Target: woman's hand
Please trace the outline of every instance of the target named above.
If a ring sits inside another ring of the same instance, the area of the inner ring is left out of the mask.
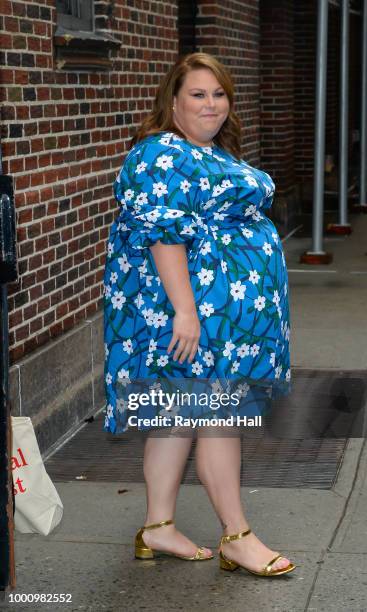
[[[193,361],[198,347],[200,335],[200,322],[196,312],[193,310],[188,312],[183,312],[177,311],[173,319],[173,332],[172,337],[167,349],[167,353],[169,354],[178,341],[177,347],[173,355],[173,360],[178,360],[181,365],[187,357],[190,364]]]

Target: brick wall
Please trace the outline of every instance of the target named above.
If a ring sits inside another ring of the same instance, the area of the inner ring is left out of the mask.
[[[173,2],[134,0],[95,3],[97,27],[108,31],[121,40],[122,48],[109,72],[84,71],[76,72],[56,69],[53,40],[56,25],[55,0],[31,1],[0,0],[2,134],[3,171],[14,176],[18,219],[19,281],[9,285],[10,359],[12,363],[95,313],[101,307],[103,266],[108,229],[117,211],[111,186],[116,171],[122,161],[127,142],[148,109],[158,83],[176,57],[177,50],[176,21],[177,8]]]
[[[259,49],[260,35],[259,12],[259,0],[198,0],[197,29],[196,43],[199,51],[205,51],[211,53],[220,59],[229,68],[234,79],[236,95],[235,100],[235,106],[243,127],[242,133],[243,153],[244,158],[251,164],[258,165],[260,161],[260,111],[259,100],[260,92]]]
[[[295,66],[295,124],[295,170],[298,181],[309,181],[313,174],[314,152],[314,126],[315,104],[315,75],[317,20],[317,2],[313,0],[299,0],[295,1],[294,34]]]
[[[281,0],[275,4],[272,0],[262,0],[261,5],[261,52],[260,56],[261,78],[261,160],[264,168],[269,168],[277,186],[277,194],[285,192],[294,186],[295,182],[294,163],[294,72],[294,0]]]

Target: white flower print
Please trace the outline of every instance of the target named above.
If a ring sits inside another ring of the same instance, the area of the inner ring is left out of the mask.
[[[170,135],[166,135],[161,138],[160,137],[159,143],[163,145],[168,145],[172,144],[170,143],[171,137]]]
[[[221,261],[221,268],[224,275],[226,273],[228,268],[227,263],[226,261],[222,260]]]
[[[203,368],[202,364],[199,363],[201,362],[195,361],[192,365],[191,367],[193,375],[194,374],[200,374],[203,372]]]
[[[240,280],[238,280],[238,281],[230,283],[230,292],[233,297],[234,301],[241,300],[243,300],[245,296],[246,286],[247,285],[242,285]]]
[[[131,354],[133,353],[133,349],[132,340],[130,339],[125,340],[127,341],[123,341],[123,350],[129,354]]]
[[[199,309],[201,314],[207,317],[214,313],[214,309],[213,304],[205,302],[202,303],[204,304],[200,304]]]
[[[132,199],[135,193],[133,190],[129,189],[124,192],[124,199],[128,201]]]
[[[230,360],[232,356],[232,350],[235,349],[235,344],[230,340],[225,342],[225,348],[223,351],[223,356],[228,357]]]
[[[274,290],[274,296],[272,300],[278,308],[280,302],[280,298],[279,294],[277,290]]]
[[[259,353],[260,348],[259,345],[255,344],[254,343],[251,347],[250,352],[253,357],[257,356]]]
[[[108,299],[111,295],[112,290],[110,285],[104,285],[104,291],[103,289],[104,294]]]
[[[121,398],[120,398],[116,400],[116,410],[121,413],[129,409],[128,406],[128,401]]]
[[[272,236],[273,240],[275,244],[278,244],[278,234],[274,232],[273,231]]]
[[[199,278],[201,286],[202,285],[209,285],[214,279],[214,272],[211,270],[204,268],[203,268],[196,274]]]
[[[248,229],[249,228],[243,228],[242,230],[242,234],[247,238],[252,238],[253,236],[253,231]]]
[[[145,258],[143,262],[138,268],[139,273],[140,271],[140,275],[144,275],[147,271],[147,261]]]
[[[107,248],[108,256],[111,256],[113,254],[114,250],[114,245],[110,242],[109,241]]]
[[[218,379],[212,383],[211,384],[212,389],[212,393],[223,393],[223,388],[219,380]]]
[[[109,385],[112,383],[112,375],[108,372],[105,378],[105,380],[108,386]]]
[[[277,311],[278,315],[281,320],[282,314],[282,310],[279,306],[277,309]]]
[[[233,363],[231,368],[231,372],[232,374],[238,371],[240,364],[240,362],[236,361],[234,362]]]
[[[275,368],[275,377],[276,379],[280,378],[280,375],[282,371],[282,366],[280,365]]]
[[[187,235],[191,235],[195,234],[194,225],[195,224],[191,224],[191,225],[184,226],[184,227],[180,232],[180,234]]]
[[[263,249],[266,255],[267,255],[271,256],[273,252],[272,248],[269,242],[264,242]]]
[[[205,147],[203,147],[203,151],[208,154],[212,154],[212,148],[209,146]]]
[[[286,374],[286,380],[289,381],[290,381],[291,377],[291,370],[289,369],[287,369]]]
[[[249,273],[249,281],[256,285],[260,279],[260,275],[258,274],[257,270],[251,270]]]
[[[214,356],[212,352],[212,351],[209,350],[205,352],[203,356],[203,359],[207,367],[214,365]]]
[[[107,357],[109,354],[109,349],[107,343],[104,343],[105,356]]]
[[[214,212],[213,215],[214,220],[217,221],[221,221],[225,219],[228,215],[223,213],[218,212]]]
[[[245,216],[253,215],[256,211],[256,206],[252,205],[251,205],[245,209]]]
[[[191,186],[191,183],[185,179],[186,180],[181,181],[180,184],[180,189],[184,192],[182,193],[187,193],[189,190]]]
[[[200,249],[200,253],[203,255],[206,255],[211,252],[211,245],[209,241],[206,241],[202,246]]]
[[[249,355],[250,351],[250,347],[248,344],[244,343],[242,345],[237,348],[237,356],[241,358],[242,358]]]
[[[246,397],[250,388],[248,384],[246,383],[242,383],[236,387],[236,394],[240,397]]]
[[[155,165],[160,168],[162,168],[166,172],[169,168],[173,168],[173,156],[162,155],[157,158],[156,163]]]
[[[222,181],[221,186],[225,189],[227,189],[233,186],[233,185],[230,180],[226,179],[225,179],[223,180]]]
[[[231,235],[229,234],[225,234],[222,236],[222,240],[223,244],[228,245],[231,241]]]
[[[148,353],[148,355],[146,361],[146,366],[148,366],[149,367],[153,361],[153,357],[152,353]]]
[[[258,184],[256,180],[252,175],[248,174],[247,174],[244,179],[248,184],[249,186],[258,187]]]
[[[222,184],[220,185],[215,185],[212,192],[212,196],[215,197],[222,194],[226,189],[227,187]]]
[[[168,193],[167,185],[163,182],[153,183],[153,195],[157,195],[157,197],[160,197]]]
[[[120,256],[117,261],[118,261],[120,268],[124,273],[127,273],[132,266],[129,262],[125,253],[123,253],[121,258]]]
[[[259,221],[264,218],[259,211],[257,211],[252,215],[252,219],[255,221]]]
[[[129,383],[131,382],[129,376],[129,371],[122,368],[122,369],[118,371],[118,376],[119,382],[125,386]]]
[[[114,295],[111,299],[112,304],[114,309],[116,309],[121,310],[123,305],[126,301],[126,297],[124,295],[122,291],[116,291],[115,290]]]
[[[254,307],[259,311],[263,310],[265,308],[265,304],[266,298],[263,296],[258,296],[254,301]]]
[[[155,223],[161,215],[161,214],[158,209],[154,209],[145,214],[145,216],[146,220],[151,223]]]
[[[148,196],[147,192],[142,192],[134,199],[135,204],[139,205],[147,204],[148,202]]]
[[[157,343],[154,339],[150,339],[149,346],[149,352],[154,352],[157,348]]]
[[[146,321],[147,325],[152,326],[154,322],[155,318],[155,314],[156,314],[152,308],[146,309],[146,308],[142,310],[142,313]]]
[[[158,297],[158,292],[155,292],[153,298],[152,296],[152,301],[155,302],[157,301]]]
[[[137,297],[135,298],[134,303],[136,304],[137,308],[139,308],[145,303],[141,293],[138,293]]]
[[[210,187],[209,179],[205,177],[201,177],[200,180],[200,189],[203,191],[211,188]]]
[[[118,278],[118,276],[116,272],[112,272],[110,276],[110,283],[112,284],[116,283],[116,282]]]
[[[139,163],[136,168],[135,173],[140,174],[142,172],[144,172],[147,167],[148,164],[145,162],[143,161]]]
[[[110,404],[107,405],[106,413],[108,418],[112,418],[113,416],[113,406]]]
[[[270,357],[269,361],[272,366],[275,367],[275,352],[272,352],[270,355]]]
[[[174,218],[181,217],[185,215],[185,212],[181,210],[175,209],[170,209],[166,211],[163,216],[165,218]]]
[[[160,366],[164,367],[168,363],[169,359],[167,355],[161,355],[157,360],[157,365]]]
[[[210,199],[203,205],[203,209],[206,210],[211,207],[216,203],[216,201],[213,197],[212,199]]]
[[[203,156],[201,152],[196,149],[192,149],[191,152],[194,158],[200,160],[201,160]]]
[[[154,313],[154,317],[153,324],[155,328],[162,327],[166,326],[167,321],[169,316],[162,311],[158,312],[160,313]]]
[[[180,152],[184,152],[183,147],[182,149],[181,145],[177,144],[171,144],[171,148],[172,147],[176,149],[182,151]]]

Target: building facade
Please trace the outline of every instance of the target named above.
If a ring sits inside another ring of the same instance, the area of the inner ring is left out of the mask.
[[[103,402],[102,278],[109,227],[118,211],[112,192],[113,182],[137,126],[149,111],[158,83],[180,54],[198,51],[211,52],[230,69],[236,88],[235,108],[242,122],[242,156],[251,164],[263,168],[272,175],[277,189],[271,216],[283,234],[293,228],[298,215],[311,206],[314,142],[317,0],[159,0],[0,0],[0,43],[1,149],[4,174],[13,176],[16,202],[19,279],[8,286],[11,378],[13,413],[32,416],[43,451]],[[339,36],[340,10],[334,1],[329,8],[329,43],[326,152],[337,158]],[[358,103],[360,20],[352,11],[350,25],[350,136],[358,129]],[[350,4],[358,10],[359,0]]]

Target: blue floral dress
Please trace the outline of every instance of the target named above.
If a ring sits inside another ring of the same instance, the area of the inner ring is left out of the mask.
[[[159,132],[138,142],[128,153],[114,184],[114,194],[121,210],[110,229],[105,264],[103,299],[104,303],[105,379],[106,404],[104,430],[114,433],[127,431],[132,410],[143,417],[161,413],[168,407],[155,402],[131,408],[127,400],[127,390],[137,381],[156,389],[168,380],[175,389],[203,384],[200,388],[221,393],[236,390],[243,403],[211,406],[206,402],[193,407],[184,402],[171,406],[171,414],[228,416],[238,414],[251,389],[260,389],[269,397],[289,393],[291,376],[289,348],[290,337],[287,270],[282,246],[275,225],[264,213],[271,206],[275,189],[273,181],[267,173],[238,160],[223,148],[197,146],[171,132]],[[161,282],[149,247],[159,240],[165,244],[185,244],[190,278],[201,328],[198,351],[192,363],[173,361],[173,350],[168,356],[167,347],[171,339],[174,311]],[[138,429],[150,429],[144,423]]]

